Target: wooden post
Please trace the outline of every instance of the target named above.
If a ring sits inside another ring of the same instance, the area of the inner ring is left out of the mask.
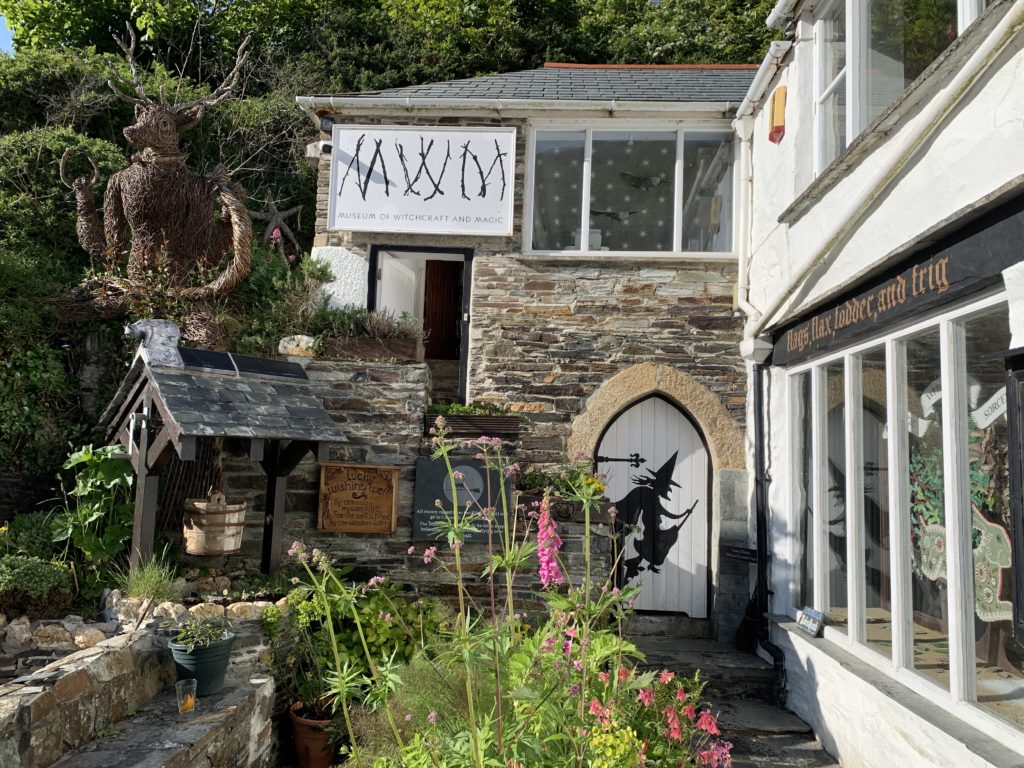
[[[151,472],[148,459],[149,447],[149,420],[152,407],[152,396],[151,391],[147,385],[142,401],[142,411],[135,414],[139,436],[137,442],[133,433],[128,435],[129,451],[135,454],[136,484],[132,544],[129,566],[133,569],[151,560],[156,523],[157,500],[159,484],[158,474]]]
[[[262,549],[261,570],[265,573],[274,573],[279,569],[282,555],[285,515],[285,498],[287,486],[287,478],[307,453],[312,451],[319,460],[322,447],[320,443],[305,441],[283,441],[276,440],[264,445],[263,458],[260,463],[267,477],[264,527]]]
[[[282,555],[282,540],[284,532],[285,510],[285,497],[287,485],[287,474],[281,475],[281,441],[274,440],[264,447],[264,457],[261,463],[267,478],[265,505],[265,516],[262,546],[261,571],[268,574],[274,573],[279,569]]]

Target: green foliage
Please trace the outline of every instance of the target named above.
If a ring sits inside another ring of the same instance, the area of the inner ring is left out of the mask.
[[[0,611],[10,617],[26,615],[33,619],[61,616],[70,604],[72,595],[72,577],[68,568],[63,564],[36,557],[17,555],[2,555],[0,559]]]
[[[56,542],[65,542],[65,556],[75,567],[79,580],[79,592],[85,599],[97,599],[104,588],[116,578],[117,569],[123,568],[127,543],[131,536],[133,520],[133,507],[131,495],[133,472],[130,461],[112,457],[121,451],[120,446],[108,446],[94,449],[90,444],[71,454],[63,467],[74,471],[73,487],[64,487],[64,507],[56,509],[53,521],[53,537]]]
[[[58,351],[41,347],[37,350],[13,351],[0,363],[0,464],[18,469],[29,476],[43,476],[59,458],[64,442],[77,433],[74,383],[68,375]]]
[[[582,461],[574,463],[570,462],[548,468],[534,468],[517,476],[517,489],[536,493],[546,493],[562,499],[572,499],[582,489],[592,490],[598,499],[603,495],[604,487],[600,480],[594,476],[592,462]]]
[[[224,617],[206,615],[200,616],[190,614],[178,624],[175,642],[185,646],[186,653],[191,653],[197,648],[203,648],[226,638],[231,630],[230,622]]]
[[[450,403],[437,403],[428,407],[428,413],[445,416],[452,415],[475,415],[500,416],[519,415],[508,410],[501,405],[493,402],[477,400],[468,404]]]
[[[51,526],[51,513],[43,511],[15,515],[10,522],[0,530],[0,546],[5,554],[15,554],[48,560],[56,553],[56,547],[52,537]]]

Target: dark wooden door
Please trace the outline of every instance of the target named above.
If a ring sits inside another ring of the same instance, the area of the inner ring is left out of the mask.
[[[425,355],[427,359],[442,360],[458,360],[460,356],[460,332],[462,309],[462,284],[464,261],[428,260],[426,266],[424,305],[424,329],[427,335],[425,342]]]

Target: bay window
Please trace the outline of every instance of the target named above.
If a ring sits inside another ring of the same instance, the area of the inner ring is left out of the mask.
[[[981,0],[833,0],[822,5],[815,21],[816,72],[815,77],[815,171],[820,172],[842,153],[850,142],[897,100],[910,85],[942,53],[986,6]]]
[[[788,530],[792,540],[791,611],[810,606],[827,614],[826,637],[980,726],[1001,729],[1021,740],[1024,723],[1024,648],[1014,639],[1014,585],[1019,569],[1012,544],[1007,377],[1002,357],[1011,345],[1007,308],[1004,298],[995,295],[829,357],[792,367],[788,372],[788,406],[791,437]]]
[[[587,129],[579,130],[537,130],[532,134],[527,224],[524,247],[527,252],[544,253],[731,253],[733,249],[733,134],[726,130]]]

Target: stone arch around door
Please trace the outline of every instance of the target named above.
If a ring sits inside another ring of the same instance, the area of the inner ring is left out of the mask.
[[[732,641],[751,593],[751,573],[749,564],[720,558],[721,547],[730,545],[749,547],[749,506],[750,492],[746,462],[744,435],[740,427],[725,408],[718,396],[691,376],[673,366],[642,363],[623,370],[602,384],[588,399],[583,410],[572,423],[566,445],[568,455],[592,457],[605,430],[619,414],[631,405],[653,395],[669,400],[687,414],[704,437],[710,454],[712,470],[711,527],[711,556],[712,598],[710,612],[715,638]]]

